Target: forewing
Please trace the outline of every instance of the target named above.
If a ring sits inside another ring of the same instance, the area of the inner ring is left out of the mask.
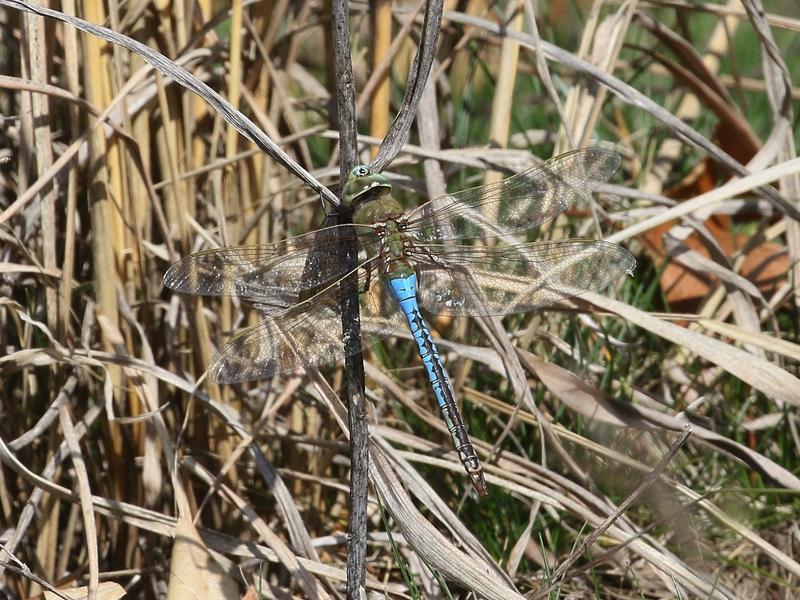
[[[322,289],[347,273],[341,261],[335,259],[341,255],[340,243],[343,238],[358,238],[362,248],[367,247],[374,233],[370,227],[345,225],[329,227],[267,245],[218,248],[189,255],[172,265],[164,276],[164,285],[178,292],[211,296],[235,296],[278,309],[287,307]]]
[[[343,340],[341,314],[338,298],[338,283],[278,315],[267,314],[262,322],[235,335],[213,358],[208,369],[211,379],[219,383],[235,383],[271,377],[276,374],[304,367],[315,367],[341,360],[346,356],[345,344]],[[404,323],[402,315],[392,299],[377,286],[372,286],[369,292],[360,294],[362,345],[366,349],[392,333]],[[360,285],[365,284],[363,275]]]
[[[446,264],[446,269],[421,255],[416,255],[419,281],[419,298],[421,306],[434,314],[468,315],[502,315],[530,311],[603,286],[635,267],[635,260],[629,252],[620,246],[601,240],[568,240],[540,242],[502,247],[469,246],[435,247],[437,261]]]
[[[568,207],[589,195],[615,172],[619,165],[619,155],[613,150],[597,147],[589,147],[566,153],[499,182],[468,189],[436,199],[417,208],[408,215],[406,230],[419,240],[435,243],[450,240],[496,237],[533,228],[552,219]]]

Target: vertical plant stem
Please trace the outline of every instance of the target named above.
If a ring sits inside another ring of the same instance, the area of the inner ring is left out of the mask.
[[[92,250],[94,258],[93,276],[98,313],[105,316],[114,326],[118,326],[117,291],[118,278],[114,242],[115,208],[111,200],[108,147],[103,129],[98,127],[93,132],[89,142],[90,185],[88,197],[90,204]],[[83,70],[86,99],[96,106],[103,106],[107,103],[101,74],[106,73],[106,63],[103,58],[105,42],[93,36],[83,36],[84,52]],[[122,437],[117,424],[110,422],[108,436],[111,446],[110,458],[111,468],[117,475],[126,471],[122,467]],[[109,366],[116,402],[120,402],[122,372],[118,366]],[[101,6],[89,3],[86,16],[92,22],[103,22],[106,18]],[[125,478],[114,476],[115,488],[113,493],[116,498],[125,498]],[[103,348],[109,351],[114,351],[108,340],[103,338]]]
[[[242,61],[243,15],[243,4],[241,0],[234,0],[231,11],[230,34],[230,48],[228,82],[228,99],[234,107],[239,108],[242,92],[243,68]],[[231,166],[223,172],[223,180],[224,184],[223,197],[229,200],[228,211],[237,206],[243,222],[253,213],[248,192],[240,193],[241,174],[237,163],[231,161]],[[223,424],[219,423],[215,427],[213,432],[216,450],[222,459],[227,459],[233,451],[233,445]],[[232,161],[239,147],[240,137],[235,128],[231,126],[227,128],[225,144],[225,157]],[[233,328],[233,308],[229,298],[222,298],[222,317],[225,328]],[[221,386],[219,390],[224,403],[234,402],[229,387]],[[237,469],[230,469],[228,476],[233,485],[238,481]],[[255,243],[255,230],[251,235],[242,240],[243,243]],[[232,239],[240,240],[238,228],[232,235]]]
[[[390,48],[391,41],[392,8],[389,0],[376,0],[373,4],[373,8],[371,16],[372,24],[372,66],[375,70],[383,63]],[[376,87],[371,103],[370,118],[370,132],[372,136],[382,138],[388,132],[389,124],[390,87],[389,70],[386,70],[384,76]],[[378,147],[372,145],[371,150],[373,158],[377,153]]]
[[[350,518],[348,532],[347,597],[354,600],[365,596],[366,562],[366,517],[368,490],[368,433],[365,402],[365,386],[361,339],[357,276],[353,274],[340,282],[343,337],[347,357],[345,361],[351,453],[350,506]],[[340,137],[340,175],[342,184],[356,161],[357,145],[354,80],[350,50],[348,3],[342,0],[333,0],[331,6],[334,65],[336,77],[336,103]],[[340,249],[346,268],[351,271],[356,265],[358,250],[353,236],[347,236]],[[350,207],[342,203],[337,212],[336,221],[340,224],[350,223]]]
[[[69,322],[71,303],[76,236],[75,231],[75,217],[77,209],[77,174],[75,169],[70,169],[66,190],[67,199],[65,212],[64,241],[64,252],[62,266],[62,275],[60,291],[60,298],[62,305],[59,311],[59,327],[58,334],[61,341],[66,341],[69,333]],[[78,44],[77,31],[71,27],[64,27],[64,43],[65,77],[67,88],[78,97],[80,93],[79,66],[80,58]],[[77,137],[79,133],[80,113],[77,107],[71,105],[68,109],[72,126],[71,137]],[[66,0],[61,4],[65,11],[72,14],[76,13],[74,0]]]
[[[491,108],[490,125],[490,143],[503,147],[507,146],[512,111],[514,100],[514,91],[519,60],[519,45],[511,41],[507,36],[502,39],[499,60],[497,82]],[[521,1],[517,0],[508,6],[507,15],[510,19],[506,26],[508,30],[517,31],[522,30],[523,16],[523,7]],[[503,177],[498,171],[488,170],[483,183],[488,184],[500,181]],[[495,219],[497,214],[486,214],[488,218]]]
[[[33,134],[29,141],[32,147],[36,173],[41,176],[52,164],[53,160],[48,99],[46,95],[34,93],[30,95],[30,127],[22,130]],[[27,63],[28,75],[31,80],[47,84],[47,74],[44,25],[43,18],[28,14],[23,16],[24,47],[23,62]],[[54,268],[56,259],[55,211],[54,202],[55,191],[51,182],[40,193],[41,228],[40,235],[44,267],[50,269]],[[43,535],[36,541],[36,557],[45,573],[50,577],[55,576],[56,552],[60,514],[59,503],[54,501],[47,512],[46,523],[42,530],[48,535]],[[55,287],[48,285],[45,289],[45,297],[47,325],[55,333],[57,322],[57,295]],[[45,384],[40,391],[45,398],[53,392]],[[55,445],[54,436],[49,436],[49,442]]]
[[[52,144],[50,128],[51,119],[49,114],[48,97],[43,94],[31,94],[31,100],[36,170],[39,175],[48,170],[53,162]],[[47,54],[45,42],[44,19],[27,13],[23,19],[25,26],[28,62],[31,80],[44,84],[48,83]],[[41,231],[43,262],[46,269],[56,269],[56,258],[55,189],[51,183],[41,194]],[[57,289],[49,284],[45,289],[47,323],[52,332],[57,330]]]

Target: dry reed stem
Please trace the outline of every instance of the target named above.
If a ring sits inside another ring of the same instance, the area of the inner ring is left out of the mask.
[[[375,5],[371,15],[372,23],[372,47],[371,51],[372,73],[376,72],[381,64],[389,64],[388,57],[392,43],[392,5],[388,0],[379,0]],[[388,68],[375,88],[370,105],[370,134],[381,139],[388,131],[390,123],[389,113],[390,105],[390,81]],[[379,149],[374,145],[371,149],[371,157],[374,158]]]

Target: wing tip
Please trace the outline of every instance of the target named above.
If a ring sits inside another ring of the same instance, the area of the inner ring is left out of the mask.
[[[587,147],[583,149],[584,167],[590,180],[595,181],[599,183],[607,181],[619,168],[621,164],[621,156],[615,148],[599,145]]]
[[[597,240],[592,243],[606,248],[612,253],[616,255],[613,264],[617,272],[609,281],[618,275],[623,273],[633,276],[637,262],[635,256],[626,248],[622,245],[604,240]]]

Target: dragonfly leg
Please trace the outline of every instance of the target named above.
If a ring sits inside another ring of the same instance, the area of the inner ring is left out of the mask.
[[[365,264],[364,267],[366,274],[364,281],[364,287],[362,291],[363,294],[367,294],[369,291],[371,285],[373,274],[382,262],[383,258],[383,253],[378,258],[378,266],[374,262],[369,264]]]

